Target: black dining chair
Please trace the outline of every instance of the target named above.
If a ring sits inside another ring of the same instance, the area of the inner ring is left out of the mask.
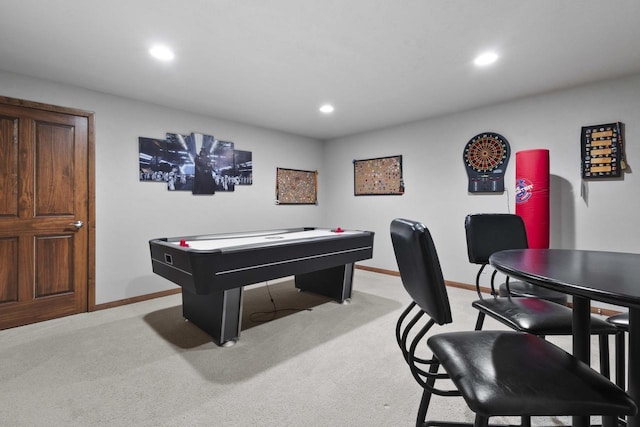
[[[481,330],[487,315],[514,330],[533,334],[542,337],[551,336],[572,335],[572,310],[564,304],[558,304],[549,299],[538,297],[513,296],[507,292],[507,297],[500,297],[495,291],[494,282],[497,271],[493,270],[490,281],[492,294],[486,298],[482,294],[480,281],[482,273],[489,264],[489,255],[502,250],[527,248],[526,228],[521,217],[514,214],[485,213],[466,215],[465,222],[468,258],[471,263],[480,265],[475,281],[476,291],[480,298],[471,304],[478,312],[476,329]],[[599,337],[599,352],[600,372],[608,378],[610,375],[609,345],[608,337],[618,332],[616,327],[602,319],[592,316],[591,321],[591,333]],[[506,276],[505,287],[509,288],[511,283]]]
[[[438,425],[436,421],[426,421],[430,401],[433,394],[445,396],[462,396],[467,405],[475,414],[475,427],[488,426],[489,418],[496,416],[521,416],[523,425],[530,425],[532,416],[581,416],[602,415],[605,426],[615,426],[618,416],[636,414],[637,407],[631,398],[620,388],[579,360],[553,344],[531,334],[514,331],[476,331],[452,332],[430,335],[431,327],[452,323],[452,315],[447,292],[436,249],[428,229],[422,223],[404,219],[394,219],[390,226],[391,239],[402,283],[412,301],[397,321],[396,339],[415,379],[424,389],[415,426]],[[453,425],[450,421],[439,425]],[[446,388],[440,388],[443,379]]]
[[[475,280],[478,282],[491,254],[500,250],[509,249],[528,249],[528,240],[526,228],[523,220],[520,216],[513,214],[489,213],[467,215],[465,222],[465,227],[467,235],[467,245],[469,260],[473,263],[482,265]],[[501,283],[496,290],[495,281],[497,271],[493,270],[490,280],[490,291],[492,295],[540,298],[566,305],[569,297],[563,293],[533,285],[527,282],[510,280]]]
[[[615,326],[617,330],[615,338],[615,348],[614,352],[615,356],[615,374],[616,384],[625,390],[626,382],[626,356],[625,333],[628,333],[629,329],[629,312],[609,316],[606,321]]]

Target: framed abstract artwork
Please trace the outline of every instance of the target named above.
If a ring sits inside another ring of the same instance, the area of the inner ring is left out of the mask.
[[[281,168],[277,168],[276,175],[276,204],[318,204],[317,193],[317,171],[311,171]]]
[[[404,194],[404,187],[402,165],[402,154],[396,156],[384,157],[360,160],[354,160],[354,193],[356,196],[369,195],[400,195]]]

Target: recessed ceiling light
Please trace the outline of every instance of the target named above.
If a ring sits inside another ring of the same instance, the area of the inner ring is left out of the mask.
[[[156,45],[149,49],[149,53],[155,58],[162,61],[169,61],[173,60],[175,56],[172,50],[166,46],[162,45]]]
[[[496,53],[492,52],[486,52],[482,54],[481,54],[474,59],[474,64],[478,66],[484,66],[489,65],[493,63],[498,59],[498,55]]]
[[[329,114],[333,112],[334,111],[334,107],[332,105],[328,104],[323,104],[319,109],[319,111],[325,114]]]

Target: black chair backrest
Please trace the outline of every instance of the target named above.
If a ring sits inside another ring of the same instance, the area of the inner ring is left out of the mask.
[[[467,242],[468,258],[471,263],[480,264],[487,264],[490,256],[494,253],[502,250],[515,249],[524,249],[528,248],[528,241],[524,222],[520,216],[513,214],[492,214],[474,214],[468,215],[465,219],[465,227]]]
[[[450,306],[445,284],[436,250],[431,236],[426,226],[418,222],[404,219],[394,219],[390,226],[391,237],[397,263],[403,285],[416,304],[436,322],[441,325],[452,322]]]

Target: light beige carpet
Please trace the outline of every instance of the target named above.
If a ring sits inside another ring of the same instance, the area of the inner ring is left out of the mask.
[[[295,310],[279,312],[276,319],[268,321],[273,306],[265,286],[245,291],[242,334],[237,345],[227,348],[217,347],[204,332],[182,319],[180,294],[121,307],[73,316],[0,332],[0,426],[386,426],[413,426],[422,389],[413,380],[396,344],[394,336],[395,321],[408,302],[399,278],[356,269],[352,304],[342,305],[318,296],[296,292],[292,281],[273,283],[269,288],[277,308]],[[449,288],[455,322],[448,330],[473,328],[476,314],[469,304],[476,296],[474,292]],[[472,421],[473,417],[461,399],[435,396],[428,417],[450,421]],[[570,424],[570,419],[541,420],[546,424]],[[571,345],[567,338],[555,338],[555,342],[565,347]],[[488,321],[485,329],[503,327]]]

